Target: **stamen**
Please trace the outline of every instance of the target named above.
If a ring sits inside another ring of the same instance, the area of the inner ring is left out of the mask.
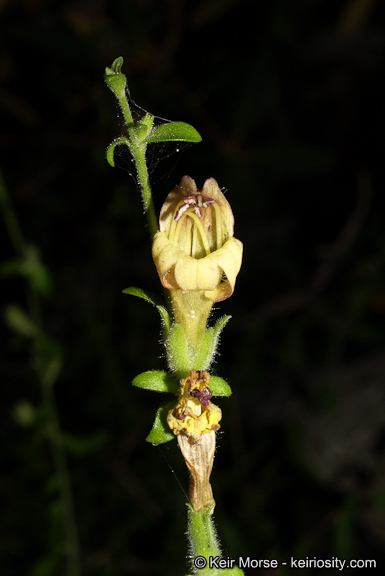
[[[198,228],[206,254],[207,256],[211,252],[207,236],[199,220],[202,218],[202,207],[207,208],[214,203],[216,223],[216,234],[217,248],[222,247],[221,234],[221,218],[220,211],[214,199],[210,198],[203,198],[201,193],[184,197],[178,204],[170,228],[168,238],[174,245],[178,244],[181,228],[181,224],[186,216],[190,216],[197,227],[193,226],[191,242],[191,254],[194,258],[197,250],[197,233],[196,228]],[[188,210],[193,207],[194,214]]]
[[[176,212],[174,217],[174,221],[177,222],[179,221],[182,216],[190,207],[191,206],[187,203],[183,203]]]
[[[209,404],[209,402],[212,397],[212,393],[209,387],[206,386],[202,391],[196,389],[190,392],[190,395],[198,399],[199,401],[202,405],[207,407]]]
[[[196,197],[195,195],[191,195],[183,198],[184,203],[188,204],[192,206],[194,206],[196,203]]]
[[[193,225],[192,238],[191,249],[191,253],[189,254],[193,257],[197,252],[198,232],[198,227]]]
[[[176,229],[174,235],[172,239],[170,237],[170,241],[176,246],[178,245],[179,238],[183,222],[186,217],[187,215],[188,217],[188,213],[187,212],[183,214],[181,218],[178,222],[176,226]]]
[[[213,203],[215,204],[213,206],[215,211],[216,227],[216,237],[217,249],[220,249],[222,246],[222,217],[221,212],[217,203]]]
[[[182,216],[187,210],[190,206],[193,207],[195,213],[200,219],[202,216],[202,212],[201,208],[203,207],[207,208],[216,201],[211,198],[203,198],[201,194],[187,196],[183,198],[183,202],[179,203],[174,218],[177,223]]]
[[[195,223],[199,230],[202,241],[206,254],[206,256],[210,254],[211,253],[208,241],[207,236],[199,219],[194,213],[188,212],[186,215],[193,219],[194,223]]]
[[[169,232],[168,237],[171,242],[175,244],[173,239],[175,234],[177,224],[175,218],[176,214],[181,206],[183,205],[183,201],[180,201],[177,206],[175,211],[173,220],[172,220]]]

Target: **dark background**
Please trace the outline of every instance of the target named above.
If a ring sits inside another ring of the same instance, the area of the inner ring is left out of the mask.
[[[82,575],[179,575],[185,573],[186,499],[176,480],[187,490],[188,477],[175,440],[159,449],[144,442],[163,396],[131,388],[131,380],[141,371],[165,368],[159,343],[160,329],[156,309],[120,291],[131,285],[161,293],[152,261],[139,194],[128,172],[111,168],[105,161],[105,148],[120,132],[113,95],[103,83],[104,68],[120,55],[134,101],[157,116],[191,123],[202,134],[203,142],[150,165],[156,208],[185,173],[191,175],[200,187],[211,175],[226,189],[236,218],[236,236],[244,242],[244,261],[233,297],[217,306],[216,314],[234,316],[223,334],[216,372],[230,382],[234,396],[219,401],[224,413],[212,481],[217,504],[215,516],[226,555],[284,560],[307,557],[385,560],[385,339],[384,62],[385,38],[384,2],[372,0],[253,0],[135,0],[105,1],[3,0],[0,4],[0,169],[25,239],[37,247],[54,283],[40,299],[43,330],[58,346],[64,362],[54,388],[71,480],[81,551]],[[35,368],[36,350],[33,342],[1,323],[1,376],[0,575],[55,576],[66,575],[58,484],[47,434],[47,409]],[[2,314],[12,302],[29,311],[27,280],[11,273],[15,252],[5,227],[0,228]],[[170,154],[173,149],[154,149],[155,154]],[[294,573],[281,567],[274,574]]]

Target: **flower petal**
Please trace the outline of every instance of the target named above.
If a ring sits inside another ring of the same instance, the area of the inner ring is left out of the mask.
[[[174,272],[174,268],[180,254],[180,250],[178,249],[170,242],[165,233],[161,232],[157,232],[154,237],[152,247],[152,254],[162,285],[168,289],[178,289],[179,287],[175,279]]]
[[[203,258],[197,260],[186,254],[170,242],[165,233],[159,232],[154,237],[152,252],[153,257],[162,285],[169,289],[196,290],[204,290],[207,298],[216,301],[224,300],[233,293],[236,277],[241,267],[243,246],[238,239],[230,238],[223,247]],[[222,272],[226,275],[226,281],[220,283]]]
[[[230,205],[226,198],[220,189],[217,182],[214,178],[210,178],[205,181],[201,192],[203,197],[213,198],[219,208],[221,215],[222,222],[223,232],[226,238],[233,236],[234,232],[234,218],[232,210]]]
[[[208,256],[198,260],[186,255],[181,252],[180,256],[175,267],[175,278],[179,287],[183,290],[214,290],[220,280],[221,272],[215,259],[211,257],[211,254]]]
[[[242,242],[235,238],[230,238],[223,247],[212,254],[208,258],[214,255],[218,266],[221,268],[226,276],[226,280],[222,282],[213,290],[204,292],[206,297],[217,302],[224,300],[231,296],[234,290],[235,282],[241,266],[242,261],[243,247]]]

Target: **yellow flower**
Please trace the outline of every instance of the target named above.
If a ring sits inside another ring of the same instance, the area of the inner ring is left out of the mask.
[[[153,240],[152,254],[162,285],[170,290],[201,291],[207,299],[217,302],[227,299],[233,292],[236,279],[242,260],[242,243],[233,237],[234,219],[230,205],[221,191],[215,179],[211,178],[205,181],[202,191],[198,191],[194,179],[184,175],[179,185],[170,192],[161,210],[159,222],[159,229]]]

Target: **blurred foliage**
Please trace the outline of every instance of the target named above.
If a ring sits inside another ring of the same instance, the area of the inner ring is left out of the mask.
[[[61,370],[54,389],[70,474],[81,550],[82,576],[184,574],[186,498],[173,475],[187,489],[187,473],[175,442],[158,449],[145,442],[161,398],[130,386],[137,373],[165,368],[158,344],[160,330],[157,310],[121,293],[127,285],[161,291],[151,259],[141,206],[134,182],[124,171],[112,170],[105,160],[106,145],[120,135],[113,98],[103,83],[104,68],[121,54],[133,99],[156,116],[192,123],[204,139],[181,154],[165,149],[163,162],[150,164],[157,208],[182,175],[189,174],[200,184],[212,175],[227,189],[236,219],[236,234],[245,244],[244,264],[233,297],[218,307],[216,315],[233,315],[222,339],[217,373],[229,380],[234,396],[220,401],[224,416],[213,476],[218,530],[227,554],[286,560],[291,556],[374,558],[383,563],[385,544],[385,448],[384,443],[385,311],[384,92],[385,6],[378,0],[215,1],[145,0],[88,1],[4,0],[0,3],[0,168],[29,249],[22,262],[3,226],[0,231],[2,324],[1,335],[1,452],[0,573],[9,576],[60,576],[65,573],[58,483],[44,427],[44,405],[34,369],[33,325],[23,311],[28,310],[27,282],[33,282],[41,304],[41,323],[50,342],[60,343]],[[130,170],[124,156],[120,165]]]

